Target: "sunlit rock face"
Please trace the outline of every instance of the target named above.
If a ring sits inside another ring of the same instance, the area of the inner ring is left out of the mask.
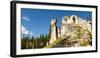
[[[58,39],[60,39],[64,37],[71,36],[70,38],[67,38],[57,45],[56,44],[57,47],[60,46],[68,47],[69,46],[75,47],[76,46],[86,45],[89,44],[90,40],[91,42],[90,35],[88,35],[92,33],[91,30],[92,30],[91,23],[92,25],[91,21],[87,20],[88,19],[83,19],[75,15],[71,15],[73,16],[66,16],[62,17],[62,23],[60,27],[61,28],[57,28],[56,23],[56,19],[51,20],[51,33],[50,44],[57,40]],[[86,42],[86,44],[81,43],[83,42]],[[70,42],[70,46],[69,44]]]
[[[64,16],[62,19],[61,34],[61,36],[71,35],[69,34],[71,33],[69,29],[72,29],[68,26],[70,26],[74,25],[79,24],[79,18],[77,16],[74,15],[70,16]]]
[[[61,36],[61,30],[62,29],[58,28],[58,38],[62,37]]]
[[[91,31],[91,24],[90,23],[92,22],[79,18],[81,17],[79,17],[75,15],[71,15],[73,16],[64,16],[62,19],[61,34],[61,36],[64,36],[72,34],[71,33],[72,30],[73,32],[72,28],[73,30],[73,26],[78,26],[76,25],[80,26],[84,29],[89,29],[87,30]]]
[[[57,31],[56,20],[57,19],[52,19],[51,22],[51,33],[50,44],[54,42],[58,37]]]
[[[89,20],[85,20],[80,18],[79,23],[80,21],[79,25],[83,27],[85,30],[85,28],[89,30],[90,32],[92,29],[92,22]]]

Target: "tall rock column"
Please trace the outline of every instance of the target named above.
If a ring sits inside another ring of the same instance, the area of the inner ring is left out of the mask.
[[[56,19],[52,19],[54,20],[51,20],[51,33],[50,44],[52,43],[58,38],[57,33],[57,28],[56,23]]]

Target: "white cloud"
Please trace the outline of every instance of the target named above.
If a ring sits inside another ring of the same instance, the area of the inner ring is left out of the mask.
[[[21,27],[22,31],[22,34],[28,35],[32,36],[32,32],[28,30],[23,26]]]
[[[29,22],[31,20],[29,18],[24,16],[23,18],[22,16],[22,19]]]
[[[29,31],[27,30],[26,29],[23,25],[22,28],[22,34],[27,34],[25,35],[29,34]]]

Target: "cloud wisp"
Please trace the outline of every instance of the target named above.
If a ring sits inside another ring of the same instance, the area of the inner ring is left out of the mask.
[[[21,33],[25,35],[25,36],[29,35],[29,37],[33,37],[31,36],[33,35],[31,31],[27,30],[23,25],[21,28]]]
[[[30,19],[28,17],[24,16],[23,15],[22,19],[28,22],[30,22]]]

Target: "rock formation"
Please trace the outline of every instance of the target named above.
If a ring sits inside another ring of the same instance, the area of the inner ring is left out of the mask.
[[[54,42],[55,41],[57,41],[55,40],[61,38],[59,37],[70,36],[75,36],[71,34],[73,34],[74,31],[75,33],[75,27],[78,26],[79,26],[83,29],[85,29],[89,31],[90,33],[92,29],[91,24],[92,24],[91,21],[87,20],[88,19],[83,19],[75,15],[71,15],[73,16],[66,16],[62,17],[62,22],[61,27],[57,29],[56,22],[57,24],[57,20],[55,19],[51,20],[51,36],[49,44],[50,42],[50,44]],[[75,44],[77,45],[73,45],[76,46],[81,45],[79,44]],[[79,41],[78,43],[80,43]]]
[[[54,42],[58,37],[57,28],[56,23],[56,19],[52,19],[51,22],[51,33],[50,44]]]

